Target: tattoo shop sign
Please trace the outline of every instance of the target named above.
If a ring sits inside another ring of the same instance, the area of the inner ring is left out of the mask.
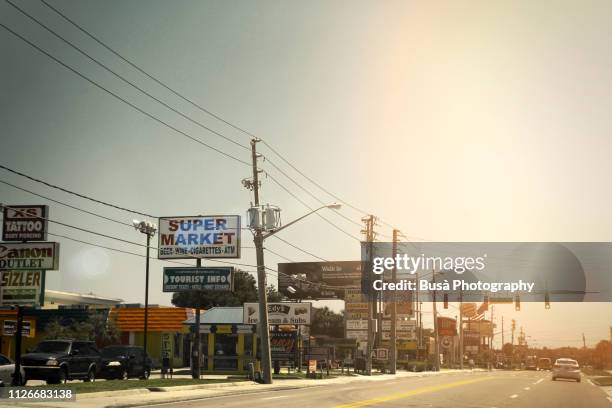
[[[172,217],[165,217],[159,218],[159,248],[158,259],[213,258],[240,258],[240,251],[241,221],[239,215]]]
[[[285,324],[300,325],[310,325],[311,321],[311,303],[268,303],[268,319],[270,325],[281,325]],[[243,323],[248,324],[258,324],[260,319],[259,312],[259,303],[245,303],[243,309]]]
[[[44,205],[11,205],[9,206],[3,206],[3,220],[2,241],[47,241],[48,211],[48,206]]]

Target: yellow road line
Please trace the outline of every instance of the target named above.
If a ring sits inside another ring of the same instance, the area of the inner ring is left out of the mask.
[[[392,394],[382,397],[335,406],[334,408],[355,408],[372,405],[413,396],[421,394],[433,392],[457,387],[493,379],[493,377],[481,377],[481,378],[466,380],[450,383],[431,386],[420,388],[405,392]]]

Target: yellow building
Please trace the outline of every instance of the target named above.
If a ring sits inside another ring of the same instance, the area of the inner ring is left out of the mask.
[[[257,346],[256,325],[243,324],[243,307],[216,307],[201,313],[201,320],[199,329],[202,352],[201,368],[204,373],[242,374],[247,372],[249,363],[255,362],[257,354]],[[195,329],[195,316],[184,322],[191,332]]]

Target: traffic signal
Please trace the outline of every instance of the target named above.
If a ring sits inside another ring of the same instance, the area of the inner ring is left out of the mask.
[[[517,294],[515,298],[515,309],[516,311],[520,311],[520,298],[518,294]]]
[[[545,309],[550,309],[550,297],[548,291],[545,295]]]
[[[516,323],[515,319],[512,319],[512,330],[514,331],[516,327]]]
[[[444,305],[444,309],[448,309],[448,294],[446,293],[444,293],[443,298]]]

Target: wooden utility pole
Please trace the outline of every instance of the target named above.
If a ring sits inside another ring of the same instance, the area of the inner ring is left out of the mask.
[[[397,330],[396,326],[397,320],[397,300],[396,291],[392,291],[391,318],[390,347],[391,356],[390,369],[391,374],[396,374],[397,356]],[[395,259],[397,254],[398,230],[394,228],[393,232],[392,255],[394,262],[392,273],[392,281],[395,285],[397,281],[397,266]]]

